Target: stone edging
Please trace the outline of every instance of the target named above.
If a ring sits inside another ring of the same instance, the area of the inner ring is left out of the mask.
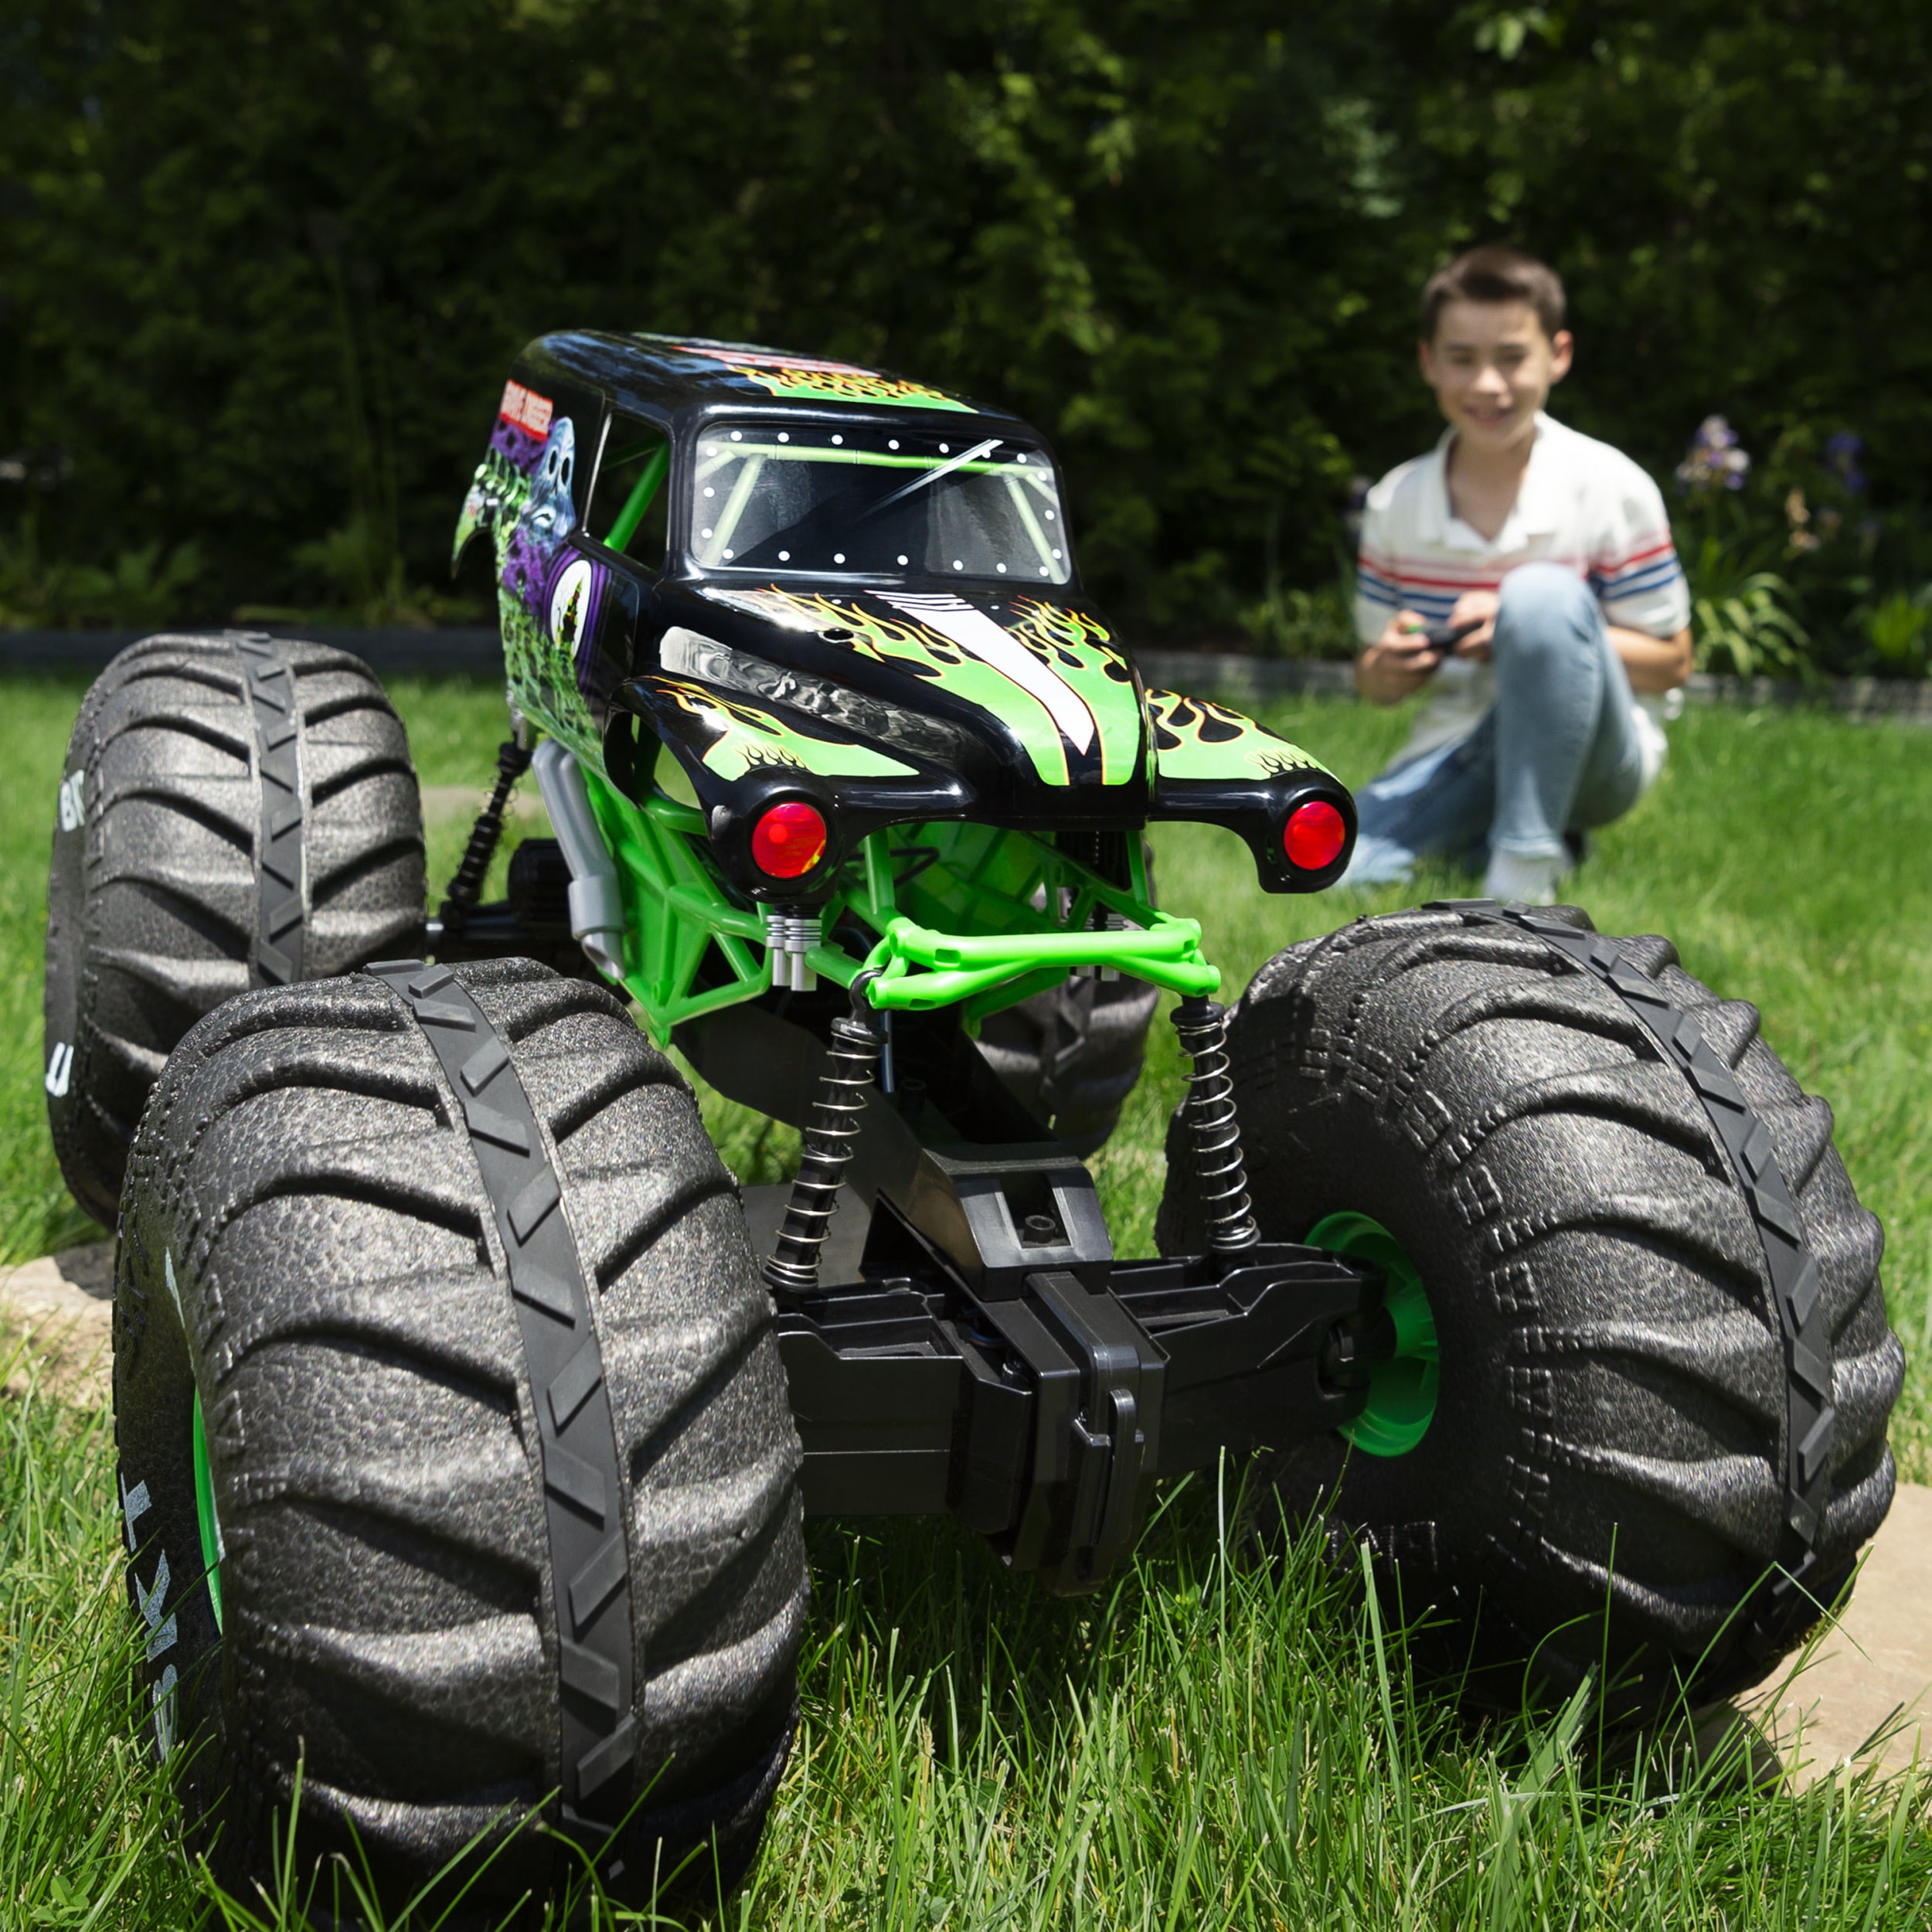
[[[1692,702],[1735,704],[1747,707],[1815,706],[1861,722],[1893,719],[1932,728],[1932,680],[1843,679],[1810,683],[1698,673],[1690,679],[1686,694]],[[1332,661],[1272,658],[1242,653],[1143,648],[1134,655],[1150,682],[1248,701],[1296,693],[1346,694],[1353,690],[1351,666]],[[271,628],[272,635],[297,635],[352,651],[380,675],[500,675],[499,635],[494,627],[439,630]],[[98,672],[121,650],[150,631],[0,631],[0,673]]]
[[[16,1395],[29,1384],[26,1364],[17,1351],[24,1331],[50,1392],[70,1402],[86,1405],[105,1404],[111,1398],[111,1332],[115,1246],[110,1240],[0,1270],[0,1361],[7,1366],[4,1393]]]
[[[1932,728],[1932,681],[1843,679],[1807,684],[1762,678],[1747,679],[1696,672],[1686,686],[1686,698],[1692,703],[1737,705],[1747,708],[1817,706],[1863,723],[1889,719]],[[1148,681],[1178,689],[1250,700],[1302,692],[1343,695],[1354,690],[1352,666],[1333,661],[1266,658],[1243,654],[1141,649],[1134,655]]]

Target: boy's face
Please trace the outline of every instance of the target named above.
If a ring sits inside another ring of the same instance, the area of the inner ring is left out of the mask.
[[[1457,301],[1447,303],[1439,313],[1434,338],[1418,345],[1423,377],[1435,391],[1444,418],[1471,444],[1500,454],[1533,437],[1535,417],[1555,383],[1567,373],[1571,363],[1572,337],[1561,330],[1552,341],[1529,303],[1519,301],[1495,303]]]

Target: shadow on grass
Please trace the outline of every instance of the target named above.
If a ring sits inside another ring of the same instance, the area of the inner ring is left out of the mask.
[[[801,1665],[802,1726],[760,1859],[745,1886],[704,1914],[654,1919],[590,1893],[533,1907],[516,1921],[553,1927],[709,1924],[719,1928],[1185,1927],[1716,1924],[1860,1927],[1923,1923],[1932,1890],[1923,1789],[1913,1780],[1825,1786],[1793,1801],[1723,1762],[1648,1747],[1607,1774],[1587,1748],[1589,1705],[1472,1731],[1442,1685],[1416,1678],[1404,1634],[1305,1536],[1275,1563],[1230,1561],[1235,1498],[1199,1480],[1169,1493],[1134,1562],[1113,1587],[1086,1599],[1053,1599],[948,1522],[813,1524],[808,1537],[818,1594]],[[181,1849],[174,1799],[127,1698],[135,1631],[126,1603],[105,1418],[56,1408],[32,1388],[0,1405],[0,1583],[5,1586],[6,1708],[0,1743],[0,1881],[22,1926],[295,1932],[357,1905],[353,1865],[309,1873],[286,1863],[260,1896],[228,1900]],[[399,1932],[405,1917],[365,1910],[365,1923]]]
[[[1594,1684],[1556,1706],[1472,1722],[1451,1675],[1418,1672],[1413,1643],[1355,1574],[1332,1569],[1311,1536],[1268,1563],[1230,1560],[1235,1501],[1199,1481],[1171,1498],[1127,1575],[1094,1597],[1059,1600],[1005,1571],[986,1548],[947,1522],[812,1526],[818,1612],[803,1673],[805,1723],[761,1871],[733,1923],[1172,1924],[1663,1923],[1699,1896],[1713,1900],[1741,1866],[1781,1883],[1813,1855],[1802,1912],[1769,1911],[1762,1923],[1855,1923],[1875,1901],[1932,1896],[1932,1856],[1906,1830],[1925,1815],[1923,1786],[1870,1779],[1793,1800],[1764,1778],[1754,1733],[1683,1710],[1607,1750]],[[1600,1900],[1598,1917],[1548,1916],[1556,1896]],[[1642,1872],[1622,1876],[1640,1844]]]

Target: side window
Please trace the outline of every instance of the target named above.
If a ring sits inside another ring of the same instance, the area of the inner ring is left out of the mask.
[[[653,570],[662,567],[666,551],[666,479],[669,462],[669,444],[663,433],[654,425],[621,413],[611,417],[583,524],[589,536]]]

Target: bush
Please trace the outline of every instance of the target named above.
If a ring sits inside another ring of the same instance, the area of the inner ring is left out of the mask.
[[[1198,640],[1251,632],[1292,650],[1339,648],[1330,585],[1352,472],[1376,474],[1427,445],[1435,428],[1411,355],[1417,291],[1430,267],[1474,239],[1515,240],[1550,257],[1567,278],[1581,352],[1561,413],[1665,473],[1689,424],[1719,397],[1764,462],[1748,494],[1765,531],[1784,530],[1785,471],[1818,474],[1804,499],[1817,550],[1777,563],[1821,668],[1883,655],[1857,614],[1932,580],[1919,529],[1932,461],[1932,252],[1923,248],[1932,15],[1915,0],[1832,9],[1745,0],[1432,5],[1419,0],[1158,0],[1111,9],[1066,0],[739,0],[713,9],[607,0],[81,0],[1,19],[0,525],[34,532],[39,587],[7,607],[96,621],[166,580],[176,614],[225,617],[241,606],[435,617],[452,522],[510,358],[546,328],[645,326],[761,340],[896,366],[1022,410],[1056,439],[1069,467],[1088,582],[1129,623]],[[1869,492],[1832,540],[1817,427],[1863,427]]]

